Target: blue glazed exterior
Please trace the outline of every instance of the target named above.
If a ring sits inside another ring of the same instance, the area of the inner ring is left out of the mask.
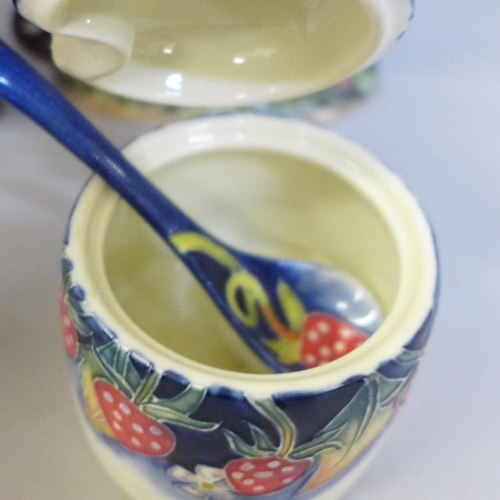
[[[199,387],[184,376],[167,369],[160,371],[140,353],[129,350],[120,340],[119,332],[113,332],[88,308],[85,290],[73,280],[73,265],[66,255],[63,259],[63,287],[61,295],[61,316],[65,341],[81,407],[94,436],[115,455],[130,458],[165,495],[166,499],[204,498],[214,500],[261,498],[279,500],[307,498],[333,484],[361,458],[383,430],[403,401],[416,371],[430,333],[435,314],[436,302],[418,331],[397,356],[382,363],[374,373],[349,379],[338,385],[319,392],[278,393],[264,400],[254,400],[246,394],[223,386]],[[129,401],[133,411],[146,414],[150,424],[160,427],[172,438],[161,454],[151,455],[143,448],[152,442],[144,441],[134,451],[133,436],[115,430],[117,413],[102,408],[103,397],[98,386],[105,382]]]

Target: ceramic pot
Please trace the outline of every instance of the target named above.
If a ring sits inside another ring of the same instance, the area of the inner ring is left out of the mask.
[[[131,0],[16,0],[18,11],[27,19],[52,34],[52,55],[57,66],[63,71],[96,87],[120,96],[151,103],[200,107],[248,106],[258,103],[275,102],[302,96],[328,88],[375,62],[405,30],[413,10],[413,0],[330,0],[319,2],[303,0],[221,0],[217,1],[195,0],[143,0],[139,2]]]
[[[255,253],[324,262],[356,277],[378,300],[386,316],[378,330],[357,349],[324,366],[287,374],[270,374],[230,329],[190,275],[142,220],[101,179],[93,177],[81,194],[69,221],[64,250],[61,307],[62,324],[81,420],[95,454],[119,485],[137,500],[242,499],[335,499],[355,480],[405,396],[427,342],[435,313],[438,272],[433,234],[415,198],[397,178],[362,149],[330,133],[304,123],[249,115],[232,116],[181,122],[142,136],[125,149],[126,156],[201,224],[223,241]]]

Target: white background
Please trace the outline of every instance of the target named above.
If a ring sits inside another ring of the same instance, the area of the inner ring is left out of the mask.
[[[381,89],[371,102],[333,127],[344,136],[359,142],[399,174],[420,199],[437,233],[442,267],[442,291],[438,317],[426,356],[407,403],[397,417],[377,459],[346,497],[351,500],[492,500],[500,498],[500,230],[500,3],[496,0],[417,0],[416,16],[409,30],[381,64]],[[57,292],[60,280],[59,259],[64,225],[73,202],[89,172],[19,113],[0,102],[0,499],[5,500],[123,500],[127,499],[95,462],[75,421],[65,377],[65,362],[60,343],[57,307]],[[149,124],[125,123],[92,114],[92,119],[119,146],[148,129]],[[12,3],[4,0],[0,8],[0,35],[9,41]]]

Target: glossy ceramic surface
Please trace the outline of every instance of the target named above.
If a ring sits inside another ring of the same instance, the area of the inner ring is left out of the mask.
[[[53,35],[52,50],[55,62],[63,71],[112,93],[137,100],[182,106],[248,106],[256,103],[280,101],[318,91],[330,87],[376,61],[405,30],[414,8],[411,0],[333,0],[312,3],[302,0],[279,0],[271,4],[264,0],[255,0],[211,2],[191,0],[182,3],[151,0],[146,2],[85,0],[19,0],[16,5],[22,15]]]
[[[256,216],[251,186],[266,178],[270,189],[259,188],[261,206],[277,202],[308,213],[302,228],[328,228],[333,241],[298,230],[294,244],[306,253],[319,249],[357,275],[376,295],[388,315],[378,331],[357,350],[327,365],[288,375],[264,375],[247,350],[238,345],[223,345],[224,337],[208,333],[217,327],[198,295],[191,295],[164,252],[157,261],[154,239],[119,203],[119,199],[96,178],[88,185],[78,202],[69,224],[63,263],[64,284],[61,299],[61,318],[76,394],[90,441],[99,459],[120,485],[137,499],[282,499],[318,497],[332,499],[343,487],[346,478],[352,476],[404,398],[429,336],[436,305],[437,267],[432,235],[413,197],[396,178],[354,145],[303,124],[246,116],[187,122],[149,134],[127,148],[127,155],[164,187],[192,199],[191,211],[201,211],[221,229],[221,213],[227,213],[228,204],[217,198],[197,199],[194,181],[205,170],[205,181],[220,187],[220,167],[225,171],[225,182],[218,193],[234,194],[239,211],[234,220],[258,220],[252,232],[241,230],[257,247],[285,227],[280,237],[289,236],[290,226],[283,220],[267,221]],[[151,317],[157,293],[161,300],[180,294],[185,307],[192,298],[198,317],[187,326],[175,322],[175,311],[165,304],[165,319]],[[327,191],[305,192],[305,199],[318,201],[315,211],[299,202],[301,191],[309,189],[303,179],[314,178]],[[154,288],[133,290],[150,264],[149,282]],[[162,285],[163,263],[171,271],[169,287]],[[332,203],[341,198],[342,212],[323,203],[323,195]],[[272,170],[270,175],[250,177],[263,166]],[[246,178],[245,189],[235,193],[242,177]],[[284,190],[277,198],[273,188],[279,184]],[[182,178],[183,172],[191,170],[194,177]],[[161,274],[159,283],[150,277]],[[283,241],[285,251],[291,239]]]
[[[154,125],[196,117],[226,114],[233,112],[251,112],[273,116],[302,119],[321,126],[328,126],[368,102],[378,89],[379,77],[378,69],[375,64],[363,70],[331,87],[309,95],[283,101],[243,107],[186,107],[145,102],[123,97],[107,92],[85,83],[57,70],[54,66],[50,52],[51,35],[24,18],[18,12],[12,15],[12,26],[17,42],[47,71],[53,71],[52,82],[80,109],[97,112],[104,115],[136,122],[145,122]]]

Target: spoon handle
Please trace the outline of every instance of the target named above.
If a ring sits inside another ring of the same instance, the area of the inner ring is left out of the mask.
[[[206,236],[205,232],[183,213],[127,161],[119,151],[49,84],[0,39],[0,96],[22,111],[45,129],[98,174],[138,211],[147,222],[170,244],[169,237],[176,232],[183,231],[197,232]]]
[[[207,233],[173,204],[170,200],[129,163],[119,151],[46,81],[0,39],[0,96],[34,120],[98,174],[133,207],[169,246],[191,271],[229,321],[264,362],[276,372],[289,371],[258,336],[258,324],[246,324],[244,320],[248,312],[237,300],[243,289],[250,302],[258,299],[267,303],[268,299],[260,281],[245,270],[258,271],[261,280],[275,279],[276,269],[270,273],[263,259],[256,259],[226,246]],[[233,292],[231,301],[227,294],[228,286]],[[228,282],[228,273],[233,277],[232,282]]]

